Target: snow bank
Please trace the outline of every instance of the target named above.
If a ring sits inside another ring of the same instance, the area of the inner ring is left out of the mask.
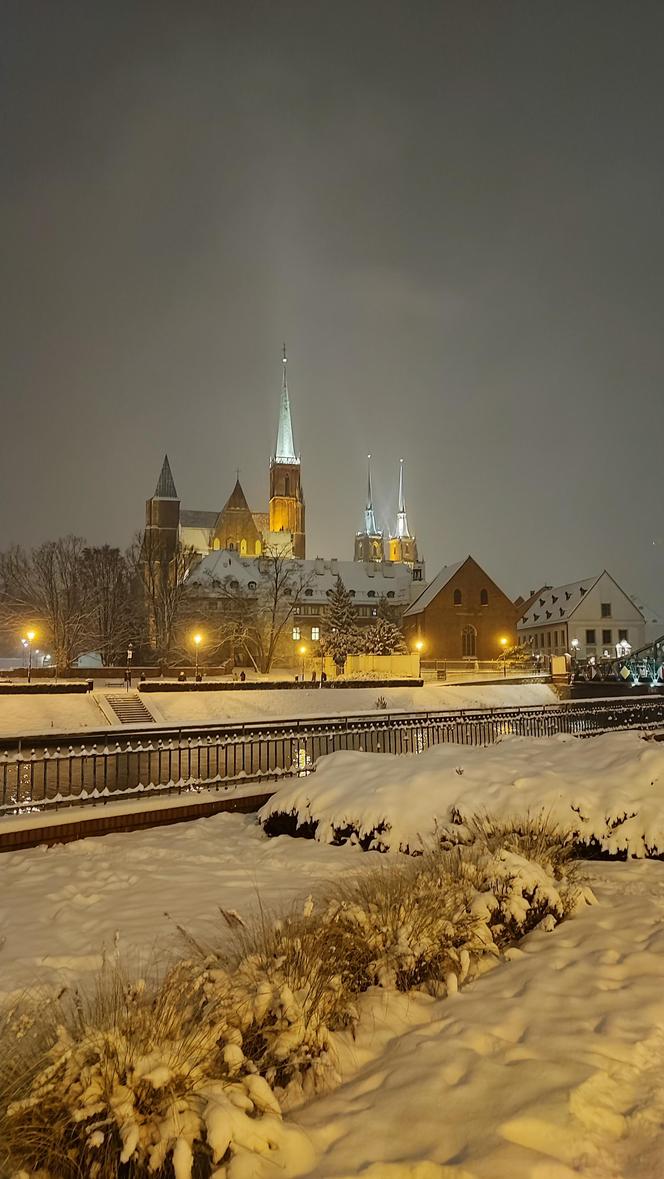
[[[583,740],[566,734],[547,738],[509,737],[489,747],[438,745],[418,755],[400,756],[341,751],[319,759],[315,774],[281,786],[259,813],[259,820],[268,833],[297,830],[327,844],[358,840],[365,848],[411,850],[420,848],[440,828],[463,823],[480,811],[499,817],[543,814],[576,833],[579,841],[609,854],[639,857],[664,853],[664,742],[647,739],[633,731],[611,733]]]

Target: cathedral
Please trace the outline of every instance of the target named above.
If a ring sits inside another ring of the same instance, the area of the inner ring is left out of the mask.
[[[216,551],[235,552],[241,557],[260,557],[265,550],[277,550],[287,556],[298,559],[306,558],[305,502],[302,488],[300,455],[296,452],[287,377],[287,356],[283,346],[281,391],[276,442],[269,468],[269,496],[268,511],[255,511],[250,508],[238,476],[230,496],[221,510],[199,510],[183,508],[177,493],[168,457],[165,457],[154,494],[146,503],[146,534],[153,537],[164,551],[174,552],[177,543],[194,550],[203,558]],[[400,459],[397,508],[394,530],[386,536],[377,525],[373,503],[370,455],[368,461],[367,503],[364,512],[364,528],[354,536],[354,561],[372,565],[385,563],[409,566],[413,582],[424,580],[424,566],[418,555],[416,537],[409,532],[404,491],[404,460]]]

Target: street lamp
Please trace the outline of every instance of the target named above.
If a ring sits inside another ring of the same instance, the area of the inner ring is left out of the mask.
[[[506,660],[508,640],[505,636],[500,639],[500,644],[503,649],[503,678],[506,678]]]
[[[306,646],[303,645],[299,647],[299,652],[302,657],[302,680],[304,683],[305,665],[305,657],[307,649]]]
[[[31,681],[32,661],[32,645],[37,633],[33,630],[29,630],[26,634],[27,645],[28,649],[28,672],[27,679],[28,685]]]
[[[200,645],[202,641],[202,636],[200,633],[196,633],[193,637],[193,641],[195,646],[195,677],[196,681],[198,680],[199,656],[199,651]]]

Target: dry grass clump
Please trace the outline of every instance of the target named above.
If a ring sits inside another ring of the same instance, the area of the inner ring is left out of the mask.
[[[251,1154],[278,1151],[283,1140],[281,1109],[337,1082],[333,1032],[357,1022],[359,994],[374,986],[449,995],[476,972],[487,955],[497,958],[503,949],[537,925],[550,928],[590,896],[570,879],[568,835],[540,819],[495,823],[483,815],[465,826],[463,843],[442,839],[418,857],[403,857],[333,886],[298,911],[273,920],[262,911],[252,925],[221,909],[225,935],[206,947],[185,933],[189,953],[160,981],[131,981],[114,965],[104,967],[91,994],[66,991],[59,997],[6,1010],[0,1033],[0,1176],[34,1179],[146,1179],[223,1179],[230,1165],[251,1168]]]

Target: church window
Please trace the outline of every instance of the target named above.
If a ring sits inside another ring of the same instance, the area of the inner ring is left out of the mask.
[[[488,605],[488,592],[486,588],[483,588],[480,593],[480,605]]]
[[[455,589],[453,596],[453,605],[462,605],[462,593],[460,589]]]
[[[422,568],[414,568],[412,572],[412,579],[415,581],[422,581]]]
[[[246,539],[242,539],[240,543],[240,552],[243,556],[247,554],[247,544]]]
[[[227,547],[230,552],[235,551],[235,546],[233,542],[229,540]]]
[[[220,548],[220,539],[217,537],[215,537],[213,543],[213,549],[217,552]]]
[[[286,474],[284,481],[284,493],[286,497],[290,497],[290,477]]]
[[[293,626],[292,631],[292,639],[295,641],[299,641],[301,637],[301,628],[298,624],[297,626]]]
[[[260,556],[262,551],[261,541],[260,540],[256,540],[255,545],[255,554],[256,556]]]
[[[320,641],[320,626],[312,626],[311,631],[311,637],[312,641]]]
[[[477,631],[473,626],[469,625],[462,630],[462,656],[466,658],[476,657],[476,647]]]

